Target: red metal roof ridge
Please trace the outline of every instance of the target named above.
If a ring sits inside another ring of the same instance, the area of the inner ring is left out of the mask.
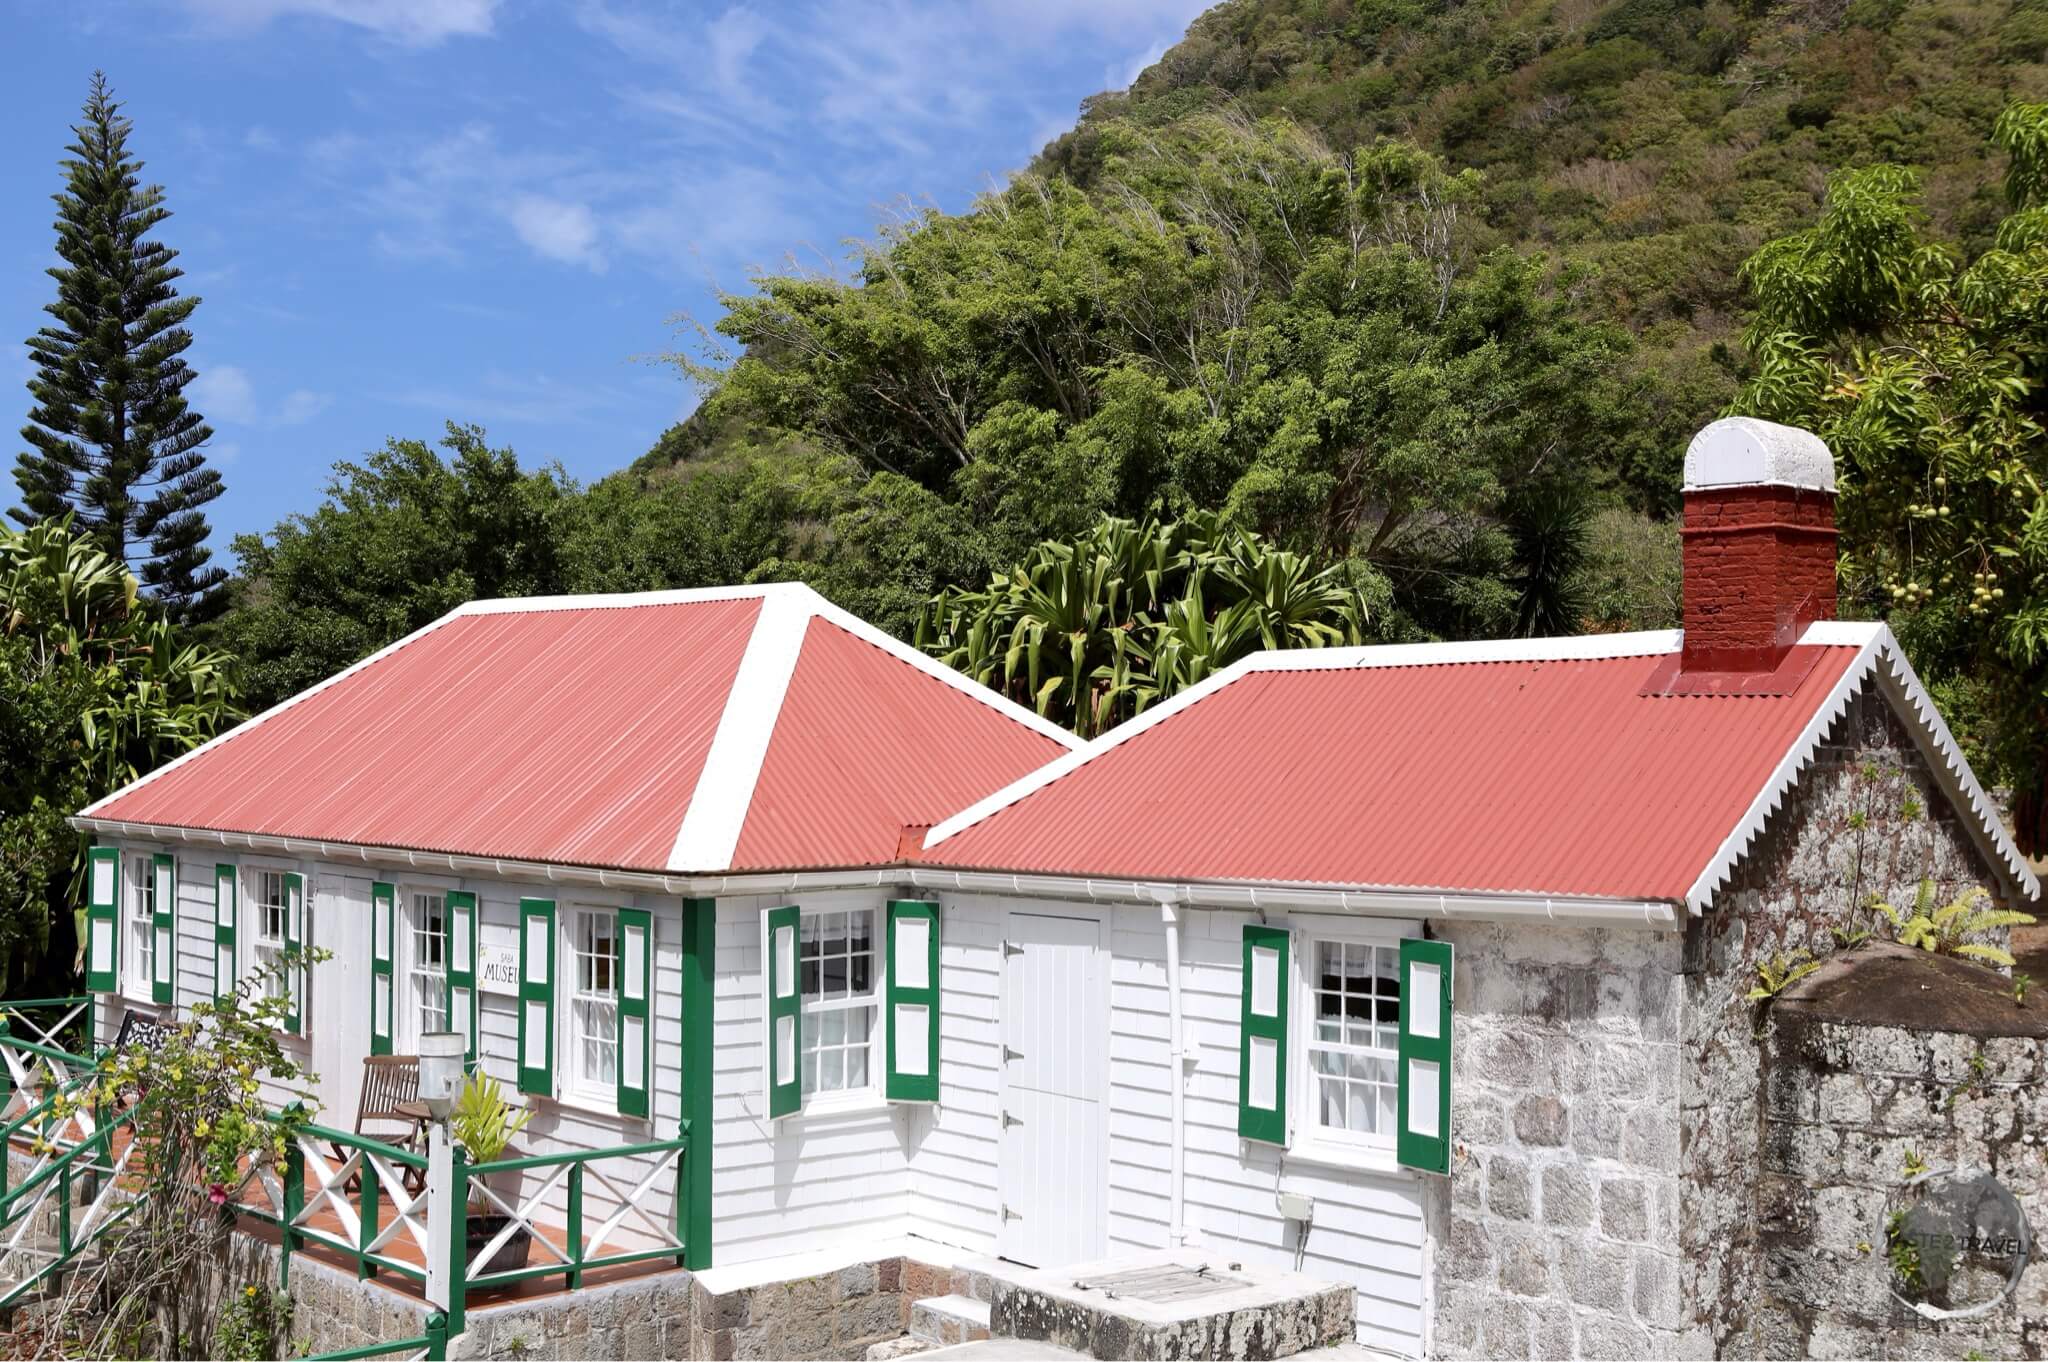
[[[1212,677],[1131,719],[1083,747],[1035,771],[938,824],[927,834],[926,851],[1048,786],[1100,756],[1246,676],[1259,672],[1333,671],[1357,668],[1492,665],[1563,661],[1594,661],[1659,656],[1680,651],[1682,630],[1663,630],[1522,639],[1461,641],[1262,651],[1250,654]],[[1859,622],[1825,622],[1808,626],[1796,646],[1861,646],[1882,626]]]

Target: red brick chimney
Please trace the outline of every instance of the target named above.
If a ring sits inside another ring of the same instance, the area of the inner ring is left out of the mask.
[[[1836,617],[1835,467],[1827,444],[1808,431],[1750,418],[1728,418],[1708,424],[1692,441],[1685,456],[1683,544],[1683,644],[1679,674],[1752,674],[1773,672],[1809,623]]]

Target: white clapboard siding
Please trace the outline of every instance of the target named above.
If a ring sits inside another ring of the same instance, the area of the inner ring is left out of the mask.
[[[1409,1356],[1421,1353],[1424,1234],[1421,1179],[1413,1175],[1333,1169],[1288,1159],[1271,1146],[1241,1140],[1236,1134],[1242,935],[1248,915],[1196,910],[1185,913],[1182,928],[1183,1016],[1197,1059],[1190,1068],[1184,1108],[1185,1217],[1192,1242],[1227,1246],[1247,1259],[1276,1268],[1298,1270],[1350,1284],[1356,1292],[1359,1341]],[[1168,1003],[1163,973],[1164,933],[1153,910],[1132,908],[1119,913],[1113,1051],[1135,1060],[1165,1053]],[[1112,1234],[1127,1243],[1163,1243],[1167,1208],[1148,1163],[1112,1158]],[[1160,1071],[1156,1062],[1121,1064],[1111,1098],[1119,1107],[1112,1133],[1164,1140],[1170,1105],[1141,1090],[1141,1077]],[[1280,1189],[1314,1197],[1314,1224],[1305,1245],[1296,1245],[1296,1229],[1278,1215],[1275,1197]]]
[[[941,990],[940,1099],[936,1108],[920,1115],[923,1123],[912,1158],[911,1213],[920,1233],[976,1253],[994,1252],[1000,1204],[997,1177],[1000,1107],[1001,1028],[999,1019],[1003,902],[989,897],[953,896],[943,900],[941,927]]]
[[[762,911],[797,900],[758,896],[720,900],[717,911],[713,1062],[714,1074],[713,1254],[716,1264],[731,1265],[800,1251],[867,1242],[909,1229],[909,1134],[922,1113],[876,1101],[865,1109],[827,1114],[802,1112],[772,1122],[767,1115],[765,1094],[760,936]],[[800,901],[806,909],[879,908],[886,897],[879,891],[806,895]]]

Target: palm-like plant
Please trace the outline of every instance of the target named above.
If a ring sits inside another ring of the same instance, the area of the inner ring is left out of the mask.
[[[141,601],[137,579],[122,564],[74,533],[68,517],[20,530],[0,526],[0,662],[7,670],[0,697],[8,766],[0,775],[0,845],[13,853],[0,875],[0,984],[12,982],[12,959],[21,950],[31,960],[45,947],[49,914],[64,886],[67,859],[74,902],[83,865],[82,847],[60,821],[80,806],[206,740],[240,717],[232,659],[214,648],[189,640]]]
[[[980,591],[950,590],[931,600],[918,622],[917,642],[943,661],[1090,738],[1258,650],[1360,642],[1371,617],[1366,601],[1341,570],[1277,548],[1210,512],[1169,523],[1106,518],[1077,540],[1041,542],[1018,566]]]

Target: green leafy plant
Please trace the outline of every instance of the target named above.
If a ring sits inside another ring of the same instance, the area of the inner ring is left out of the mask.
[[[1982,886],[1972,886],[1946,905],[1935,906],[1936,889],[1932,879],[1922,879],[1912,910],[1901,910],[1876,897],[1870,906],[1890,923],[1898,943],[1935,953],[1965,957],[2005,967],[2013,966],[2014,958],[2007,949],[1970,938],[2018,925],[2031,925],[2037,920],[2032,913],[1978,906],[1990,898]]]
[[[1873,933],[1868,929],[1847,927],[1839,925],[1832,925],[1829,930],[1841,950],[1852,950],[1866,942]]]
[[[1769,960],[1759,960],[1754,967],[1760,982],[1746,994],[1747,1000],[1755,1002],[1767,1001],[1779,995],[1793,984],[1820,969],[1820,962],[1812,959],[1806,949],[1800,948],[1788,954],[1773,953]]]
[[[223,1304],[215,1324],[212,1356],[232,1362],[266,1362],[281,1355],[281,1343],[290,1326],[292,1306],[289,1296],[283,1291],[266,1291],[255,1285],[249,1285],[230,1295]]]
[[[2024,1007],[2026,996],[2030,989],[2033,982],[2030,976],[2024,973],[2015,973],[2012,977],[2012,993],[2016,1006]]]
[[[1918,1292],[1922,1285],[1921,1263],[1918,1247],[1905,1231],[1906,1217],[1904,1211],[1895,1211],[1888,1216],[1886,1223],[1887,1254],[1894,1276],[1903,1292],[1910,1293]]]
[[[1930,1166],[1912,1148],[1904,1152],[1902,1176],[1909,1181],[1926,1173]]]
[[[502,1084],[480,1069],[471,1073],[451,1113],[450,1122],[454,1138],[471,1163],[489,1163],[502,1157],[511,1140],[526,1126],[533,1116],[532,1110],[517,1108],[505,1099]]]

